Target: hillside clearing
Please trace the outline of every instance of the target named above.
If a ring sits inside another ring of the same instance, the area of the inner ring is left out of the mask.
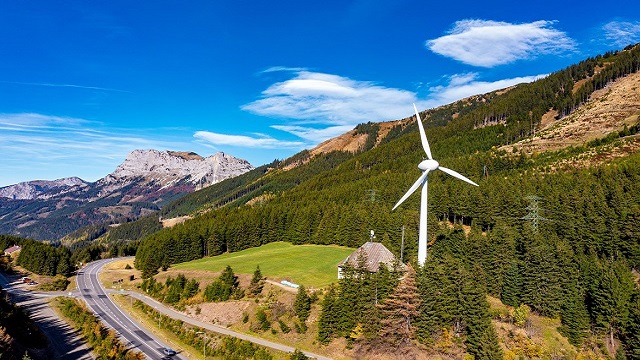
[[[303,285],[308,288],[320,288],[337,281],[337,265],[356,249],[341,246],[307,245],[294,245],[283,242],[275,242],[258,247],[236,252],[196,260],[171,266],[176,270],[203,270],[213,272],[220,272],[228,265],[232,267],[235,273],[244,274],[252,274],[259,264],[263,276],[275,281],[286,280]]]

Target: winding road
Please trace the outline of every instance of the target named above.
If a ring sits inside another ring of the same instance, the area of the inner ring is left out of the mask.
[[[137,322],[119,308],[107,294],[104,288],[98,278],[98,274],[105,264],[119,259],[106,259],[92,262],[82,269],[78,271],[77,280],[77,286],[81,296],[85,301],[91,310],[108,326],[116,331],[126,343],[130,344],[136,350],[142,352],[148,359],[159,359],[168,358],[162,351],[168,346]],[[171,357],[171,359],[183,359],[179,354]]]
[[[94,261],[78,272],[77,281],[79,291],[91,309],[106,323],[120,333],[127,341],[132,342],[137,349],[152,359],[157,359],[161,352],[162,348],[167,347],[163,343],[126,314],[115,304],[107,294],[112,293],[126,294],[142,301],[167,316],[213,332],[249,341],[262,346],[289,353],[294,352],[296,348],[228,329],[217,325],[200,321],[175,310],[141,293],[130,291],[120,291],[106,290],[98,278],[98,274],[104,266],[110,262],[124,259],[126,258],[116,258]],[[331,358],[306,351],[302,351],[308,357],[320,360],[331,360]],[[180,358],[176,355],[173,359]]]

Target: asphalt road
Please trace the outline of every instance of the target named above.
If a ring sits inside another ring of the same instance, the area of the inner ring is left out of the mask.
[[[0,273],[0,284],[10,295],[13,302],[28,311],[30,317],[48,338],[50,347],[41,354],[35,354],[40,358],[53,359],[74,360],[79,359],[84,360],[93,359],[93,357],[83,340],[76,330],[60,319],[56,313],[51,309],[48,303],[49,298],[68,294],[63,292],[40,292],[30,291],[26,289],[27,285],[22,283],[17,280],[18,276],[6,276]]]
[[[109,262],[124,259],[122,258],[101,260],[91,263],[84,269],[78,273],[78,288],[82,293],[83,288],[80,284],[80,277],[86,278],[87,268],[93,273],[92,279],[95,278],[95,283],[94,288],[99,288],[103,296],[107,297],[113,306],[117,308],[117,305],[112,302],[105,293],[123,293],[140,300],[153,307],[158,311],[171,318],[181,320],[186,323],[224,335],[230,336],[249,341],[256,344],[277,350],[289,353],[294,352],[296,348],[246,334],[237,332],[211,323],[206,323],[190,317],[167,306],[150,297],[140,293],[131,291],[121,291],[105,290],[97,278],[97,274],[101,269],[105,265]],[[320,360],[331,360],[331,358],[306,351],[303,351],[308,357]],[[100,311],[102,314],[106,311]],[[121,314],[123,312],[118,309]]]
[[[113,329],[120,335],[124,342],[129,344],[137,351],[143,352],[148,359],[162,359],[166,357],[162,350],[168,346],[160,340],[121,310],[106,293],[104,288],[98,278],[98,274],[102,267],[108,263],[117,259],[106,259],[92,262],[82,269],[78,271],[77,282],[77,286],[81,296],[85,301],[91,310],[108,326]],[[179,354],[171,357],[171,359],[183,359]]]

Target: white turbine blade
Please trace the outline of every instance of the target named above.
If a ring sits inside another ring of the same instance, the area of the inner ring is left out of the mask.
[[[428,158],[428,159],[433,160],[426,134],[416,107],[414,103],[413,105],[416,115],[417,123],[418,123],[421,140],[424,150]]]
[[[474,182],[470,180],[464,176],[453,170],[441,166],[437,169],[439,169],[448,174],[459,179],[476,186],[480,186]]]
[[[428,170],[423,172],[423,173],[418,179],[405,194],[397,203],[393,208],[392,211],[394,210],[412,194],[424,181],[429,171]]]

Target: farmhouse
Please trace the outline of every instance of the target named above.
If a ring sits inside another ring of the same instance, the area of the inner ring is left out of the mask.
[[[351,254],[344,260],[338,264],[338,279],[343,279],[343,267],[348,264],[353,267],[358,267],[361,260],[365,260],[365,264],[366,270],[373,273],[378,272],[381,265],[386,266],[390,271],[396,263],[396,257],[382,244],[377,242],[373,242],[367,242]],[[404,264],[400,264],[401,269],[405,268]]]

